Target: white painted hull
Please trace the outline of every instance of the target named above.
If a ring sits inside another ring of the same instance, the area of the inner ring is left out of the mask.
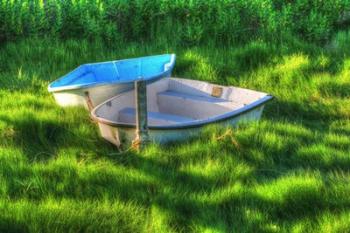
[[[217,122],[208,122],[207,124],[196,127],[191,127],[175,129],[149,129],[149,136],[151,141],[155,143],[163,144],[176,141],[184,141],[194,137],[198,136],[206,125],[212,124],[216,124],[224,126],[235,126],[240,122],[244,122],[255,121],[260,119],[265,105],[261,105],[261,106],[239,115],[234,117],[230,118]],[[122,144],[129,144],[133,141],[136,136],[135,132],[135,128],[119,127],[106,124],[99,122],[98,125],[100,130],[101,136],[110,142],[118,146]]]
[[[168,142],[185,140],[199,134],[203,127],[210,124],[231,125],[235,125],[239,122],[246,121],[259,120],[261,116],[264,106],[273,97],[265,93],[231,86],[220,86],[200,81],[176,78],[168,78],[153,83],[147,86],[148,132],[151,141],[162,144]],[[134,140],[136,135],[135,130],[136,115],[135,106],[135,95],[134,91],[127,91],[104,102],[93,109],[91,115],[98,123],[102,137],[114,144],[118,146],[122,144],[129,144]]]
[[[133,89],[133,83],[128,83],[124,84],[117,84],[101,85],[83,88],[53,92],[53,95],[57,104],[63,107],[79,106],[83,106],[87,109],[89,109],[88,102],[90,98],[90,102],[91,100],[92,107],[96,106],[110,98],[124,92]]]

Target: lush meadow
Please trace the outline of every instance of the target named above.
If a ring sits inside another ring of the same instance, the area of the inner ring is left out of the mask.
[[[350,232],[350,32],[345,30],[346,24],[338,27],[345,17],[331,16],[335,7],[346,8],[347,1],[329,1],[329,8],[315,7],[320,1],[297,1],[288,8],[297,9],[297,3],[311,4],[316,24],[322,26],[317,19],[325,18],[327,33],[319,38],[290,26],[281,30],[277,24],[274,35],[271,29],[261,30],[256,34],[241,33],[235,38],[233,25],[222,29],[211,20],[203,21],[201,39],[197,41],[189,41],[177,34],[171,41],[167,39],[172,31],[167,25],[159,37],[155,33],[145,36],[130,35],[112,26],[111,32],[118,33],[119,37],[112,36],[112,42],[105,34],[86,36],[85,31],[75,31],[74,26],[80,25],[71,19],[72,27],[64,26],[61,8],[64,3],[91,9],[97,4],[101,9],[96,11],[97,19],[106,20],[107,4],[128,4],[122,1],[30,1],[40,14],[44,4],[58,5],[57,30],[53,28],[27,31],[21,26],[10,26],[15,16],[6,17],[0,13],[0,37],[3,42],[0,46],[0,232]],[[47,90],[48,83],[83,63],[164,53],[176,52],[177,59],[174,76],[203,80],[220,84],[245,87],[270,93],[276,97],[267,107],[261,122],[244,124],[236,128],[221,128],[214,125],[206,128],[200,137],[187,142],[162,146],[152,144],[142,154],[130,150],[120,151],[99,137],[97,127],[91,122],[87,111],[77,108],[59,108]],[[23,7],[16,11],[13,6],[25,1],[0,1],[0,11],[13,14],[33,8]],[[284,1],[247,1],[256,4],[271,3],[275,13],[286,11]],[[182,14],[175,10],[186,1],[177,1],[178,5],[159,0],[157,7],[167,7],[175,12],[171,18]],[[35,25],[40,21],[17,18],[18,25]],[[218,30],[210,43],[202,42],[214,29]],[[186,31],[186,24],[176,21],[175,29]],[[307,6],[299,9],[300,16],[307,15]],[[244,4],[243,1],[224,1],[224,4]],[[150,4],[154,1],[131,1],[135,4]],[[294,16],[297,24],[304,25],[303,18]],[[214,9],[224,15],[218,8],[226,5],[216,4]],[[95,22],[99,31],[105,24]],[[133,31],[137,26],[129,26],[123,29]],[[145,11],[153,8],[142,5],[140,9]],[[188,29],[201,24],[189,23]],[[17,28],[19,33],[13,33],[11,28]],[[258,19],[256,26],[265,21]],[[193,3],[194,8],[203,6]],[[210,5],[216,1],[205,1]],[[50,35],[43,38],[40,33]],[[220,33],[228,37],[219,38]],[[28,40],[22,36],[32,36]],[[228,18],[235,14],[229,12]],[[305,16],[305,20],[313,19]]]

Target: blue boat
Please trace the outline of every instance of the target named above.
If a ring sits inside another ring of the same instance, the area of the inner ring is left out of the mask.
[[[175,54],[163,54],[165,55],[160,55],[113,61],[106,62],[85,64],[80,66],[71,72],[57,80],[49,84],[48,91],[52,92],[57,103],[62,106],[84,106],[89,109],[116,95],[132,89],[135,81],[146,81],[150,83],[164,77],[169,77],[175,64]]]

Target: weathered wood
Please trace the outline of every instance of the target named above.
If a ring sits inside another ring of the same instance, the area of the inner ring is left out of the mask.
[[[147,112],[147,86],[145,81],[136,81],[135,84],[135,91],[136,113],[136,137],[134,141],[133,142],[133,147],[139,150],[141,150],[148,144],[149,140],[148,130],[147,117],[148,119]]]
[[[88,110],[91,112],[94,107],[88,91],[86,91],[84,92],[87,106]]]

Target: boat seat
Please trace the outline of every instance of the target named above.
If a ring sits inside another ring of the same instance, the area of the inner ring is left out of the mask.
[[[151,125],[167,125],[171,124],[188,122],[194,120],[191,118],[185,117],[172,114],[168,114],[159,112],[148,112],[148,124]],[[135,123],[136,121],[136,112],[135,108],[123,108],[119,113],[119,119],[117,119],[121,122],[128,123]]]
[[[168,91],[170,90],[158,93],[159,96],[171,96],[181,98],[189,99],[204,102],[218,103],[229,102],[223,99],[209,96],[204,96],[192,95],[184,93],[173,91]]]
[[[184,93],[173,91],[167,91],[158,93],[158,101],[159,111],[164,113],[184,116],[189,117],[195,119],[204,119],[229,112],[242,106],[234,103],[232,101],[228,101],[224,99],[208,96],[204,96],[192,95]]]

